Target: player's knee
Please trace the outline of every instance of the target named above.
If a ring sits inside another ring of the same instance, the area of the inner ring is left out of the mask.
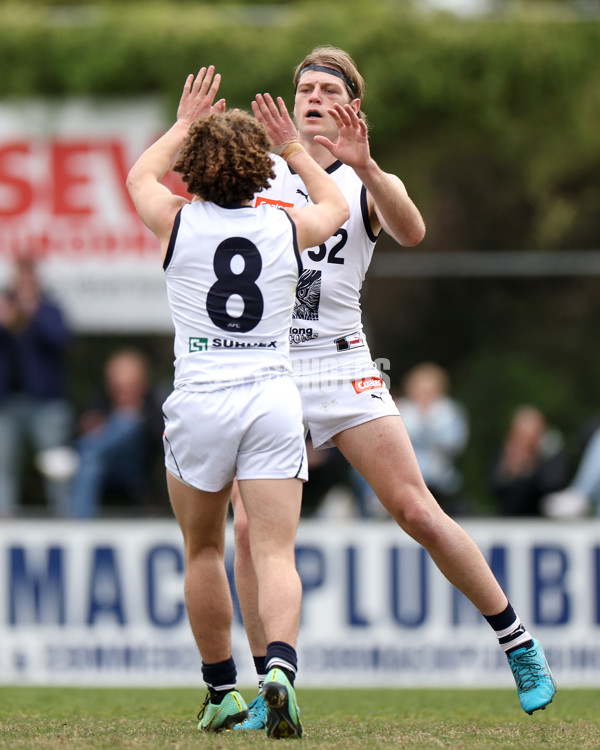
[[[444,514],[437,504],[429,494],[428,490],[423,491],[416,487],[411,490],[405,490],[395,504],[394,518],[407,534],[427,548],[435,546],[443,535],[443,524],[441,520]]]

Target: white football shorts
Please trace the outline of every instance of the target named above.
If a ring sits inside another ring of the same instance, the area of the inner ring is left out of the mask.
[[[316,378],[309,375],[301,375],[294,378],[301,395],[305,430],[310,430],[311,438],[314,448],[331,448],[335,445],[331,438],[342,431],[384,416],[400,416],[398,409],[380,373],[373,364],[369,364],[354,372],[332,372],[330,378],[324,377]]]
[[[209,392],[173,391],[163,405],[165,428],[163,439],[165,451],[165,466],[170,473],[193,487],[210,492],[219,491],[235,478],[242,479],[277,479],[298,478],[306,481],[308,474],[300,395],[290,376],[280,376]]]

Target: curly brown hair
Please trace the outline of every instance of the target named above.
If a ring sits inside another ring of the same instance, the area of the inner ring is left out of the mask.
[[[173,170],[182,174],[189,192],[203,199],[221,205],[251,200],[258,191],[268,186],[269,180],[274,178],[273,161],[269,155],[271,144],[265,128],[248,112],[230,110],[223,113],[214,113],[199,120],[190,127],[188,135],[182,146]]]

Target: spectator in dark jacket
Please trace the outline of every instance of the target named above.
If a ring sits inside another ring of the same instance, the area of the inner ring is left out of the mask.
[[[69,447],[72,436],[72,407],[67,396],[67,350],[70,340],[70,332],[60,308],[44,294],[37,275],[35,261],[29,256],[16,261],[13,284],[0,295],[0,516],[13,516],[21,501],[21,481],[25,451],[29,444],[36,453],[36,464],[44,474],[47,500],[55,515],[64,515],[69,503],[69,479],[73,469]]]
[[[135,348],[114,351],[105,363],[103,389],[99,399],[81,414],[76,445],[80,459],[79,467],[73,479],[72,504],[70,515],[77,518],[93,518],[100,514],[103,499],[111,494],[122,498],[132,505],[144,503],[150,490],[152,466],[156,457],[162,450],[162,432],[164,427],[161,408],[162,403],[151,383],[149,364],[145,355]]]
[[[544,497],[548,494],[564,488],[568,480],[568,463],[560,435],[549,428],[546,419],[538,408],[526,404],[515,411],[492,473],[491,488],[496,501],[499,513],[504,516],[539,516],[543,514],[542,503]]]

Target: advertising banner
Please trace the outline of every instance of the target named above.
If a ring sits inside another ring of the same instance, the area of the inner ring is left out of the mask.
[[[4,286],[10,275],[13,257],[33,253],[39,260],[42,279],[64,309],[74,330],[90,332],[171,332],[171,322],[167,304],[158,243],[138,218],[127,192],[125,182],[128,171],[137,158],[165,129],[165,115],[160,102],[155,99],[104,101],[88,99],[0,101],[0,286]],[[182,193],[180,180],[171,175],[171,185]]]
[[[4,521],[0,533],[0,684],[132,685],[201,685],[200,661],[188,623],[183,596],[184,565],[180,533],[175,521]],[[297,542],[297,563],[304,586],[304,605],[299,639],[300,683],[305,686],[512,686],[512,676],[493,632],[472,605],[445,580],[427,554],[391,521],[306,521],[301,522]],[[473,520],[463,525],[476,540],[527,628],[542,641],[560,686],[600,686],[600,523],[594,520],[563,523],[548,521]],[[238,607],[234,598],[233,650],[241,686],[253,686],[255,677]],[[232,528],[228,529],[227,567],[233,579]]]

